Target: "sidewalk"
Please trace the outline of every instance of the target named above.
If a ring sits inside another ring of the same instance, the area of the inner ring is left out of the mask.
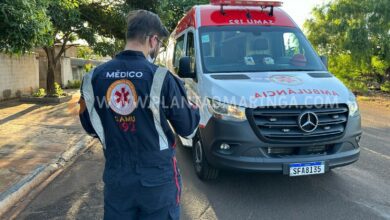
[[[71,158],[87,145],[92,139],[87,136],[83,131],[78,119],[77,110],[77,103],[79,95],[75,90],[67,91],[73,94],[73,98],[70,102],[57,105],[43,105],[22,103],[16,100],[0,102],[0,217],[10,204],[10,197],[14,197],[19,200],[15,195],[20,193],[19,197],[28,192],[28,187],[24,187],[29,184],[31,188],[40,184],[39,180],[34,180],[40,173],[47,172],[46,176],[40,175],[40,179],[44,180],[57,169],[61,167],[61,162],[68,160]],[[23,187],[25,192],[19,193]],[[34,181],[37,183],[28,184]]]

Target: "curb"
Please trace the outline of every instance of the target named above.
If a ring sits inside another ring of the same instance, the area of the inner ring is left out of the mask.
[[[71,100],[73,96],[72,94],[71,96],[61,97],[22,97],[20,98],[20,102],[32,103],[41,104],[58,104],[65,103]]]
[[[54,160],[48,164],[39,166],[27,176],[25,177],[13,186],[4,192],[0,194],[0,217],[9,211],[16,204],[26,196],[32,190],[38,186],[47,179],[54,173],[58,170],[62,168],[72,159],[76,156],[93,141],[93,138],[89,136],[85,136],[78,142],[67,149],[59,158]]]

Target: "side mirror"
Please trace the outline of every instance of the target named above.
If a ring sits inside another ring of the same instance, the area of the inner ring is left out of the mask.
[[[178,76],[182,78],[196,78],[196,74],[192,64],[191,62],[191,58],[187,56],[183,57],[182,57],[179,62]]]
[[[326,56],[320,56],[321,59],[323,63],[326,67],[328,70],[328,57]]]

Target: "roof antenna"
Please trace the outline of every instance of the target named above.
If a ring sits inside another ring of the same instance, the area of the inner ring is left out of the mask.
[[[271,9],[269,15],[270,16],[272,17],[274,14],[274,6],[271,6]]]
[[[226,15],[226,14],[223,7],[225,6],[222,4],[221,5],[220,11],[222,15]]]
[[[246,16],[248,19],[252,19],[252,16],[248,8],[246,15]]]

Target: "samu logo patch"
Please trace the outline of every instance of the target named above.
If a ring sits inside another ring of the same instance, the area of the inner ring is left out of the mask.
[[[112,110],[117,113],[121,115],[125,116],[129,115],[136,109],[138,101],[138,97],[134,86],[132,82],[128,80],[118,80],[111,84],[107,91],[106,96],[107,102]]]

